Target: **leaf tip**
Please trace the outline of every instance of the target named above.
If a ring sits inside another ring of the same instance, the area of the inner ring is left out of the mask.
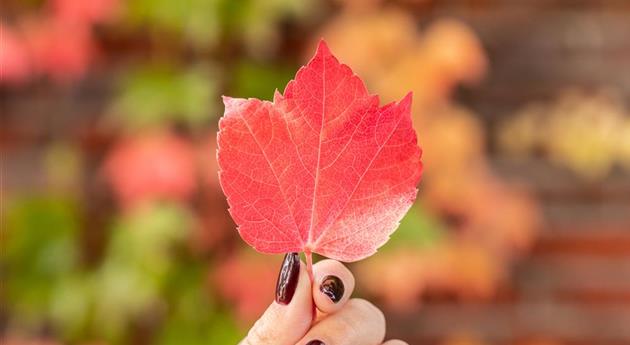
[[[226,114],[230,109],[234,109],[237,108],[245,102],[248,100],[240,98],[235,98],[223,95],[222,100],[224,104]]]
[[[235,99],[229,96],[222,95],[222,100],[225,106],[227,107],[227,106],[232,104],[234,100]]]
[[[397,103],[397,107],[401,113],[408,114],[411,112],[411,107],[413,95],[414,94],[410,91]]]
[[[276,88],[274,92],[273,100],[274,102],[275,103],[280,100],[281,100],[283,96],[279,91],[277,88]]]
[[[331,55],[331,52],[329,47],[324,38],[320,38],[316,52],[316,55]]]
[[[399,103],[400,106],[410,106],[412,102],[413,96],[413,92],[411,91],[409,91],[403,98]]]

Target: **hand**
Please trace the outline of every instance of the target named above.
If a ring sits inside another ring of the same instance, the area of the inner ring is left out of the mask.
[[[368,301],[361,299],[349,299],[355,283],[352,273],[339,262],[332,260],[325,260],[313,265],[314,284],[312,286],[305,267],[297,253],[290,253],[285,256],[277,283],[276,299],[254,325],[240,345],[381,345],[405,345],[406,343],[399,340],[391,340],[383,343],[385,332],[385,320],[382,312]]]

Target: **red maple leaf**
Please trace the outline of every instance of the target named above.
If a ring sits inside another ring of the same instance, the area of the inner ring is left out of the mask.
[[[314,57],[287,85],[283,95],[276,91],[273,102],[250,99],[239,99],[224,97],[225,113],[219,124],[218,145],[219,178],[241,237],[258,251],[266,253],[306,252],[308,262],[313,252],[335,259],[348,262],[365,258],[385,243],[415,199],[422,168],[421,153],[410,117],[411,93],[400,101],[380,107],[378,96],[370,95],[362,81],[332,55],[326,44],[322,40]]]

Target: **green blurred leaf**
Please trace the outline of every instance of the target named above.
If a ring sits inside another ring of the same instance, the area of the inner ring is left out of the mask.
[[[132,72],[123,80],[122,90],[114,105],[113,112],[114,120],[129,128],[139,128],[155,126],[171,122],[181,122],[194,126],[202,124],[216,115],[216,102],[218,98],[217,92],[216,81],[209,69],[200,67],[184,71],[180,71],[164,66],[145,67]]]
[[[233,78],[233,86],[231,92],[235,97],[239,97],[246,98],[253,97],[261,99],[273,99],[274,88],[282,92],[286,84],[293,78],[296,69],[292,66],[280,65],[273,66],[257,64],[250,61],[243,61],[235,67]]]
[[[268,56],[275,51],[280,39],[279,23],[298,19],[303,23],[316,17],[317,2],[310,0],[295,1],[291,0],[244,0],[239,1],[229,0],[222,0],[220,11],[225,34],[233,40],[243,41],[251,54],[258,56]]]
[[[154,203],[145,207],[133,210],[114,224],[112,237],[103,265],[96,278],[97,294],[95,309],[95,328],[100,335],[111,341],[121,341],[125,334],[126,328],[132,320],[164,302],[165,288],[175,266],[176,259],[174,255],[176,247],[182,244],[192,226],[192,218],[188,210],[178,205],[166,203]]]
[[[429,247],[445,240],[447,233],[447,229],[440,221],[440,220],[428,212],[420,205],[415,204],[409,211],[402,220],[398,228],[391,237],[384,249],[391,249],[402,246]]]
[[[94,291],[98,288],[89,274],[76,273],[61,280],[52,288],[52,297],[50,303],[50,315],[56,327],[61,330],[64,339],[79,339],[84,336],[88,328],[94,301]]]
[[[215,344],[236,344],[245,336],[235,324],[232,317],[228,314],[223,312],[214,312],[206,310],[201,310],[203,305],[193,299],[180,301],[181,304],[177,306],[178,310],[167,322],[157,338],[160,345],[192,345]]]
[[[79,255],[76,241],[79,228],[79,221],[76,203],[69,200],[44,197],[29,197],[11,202],[7,208],[7,230],[3,237],[1,254],[2,265],[6,270],[5,288],[9,306],[17,316],[27,322],[36,322],[46,315],[53,288],[58,281],[71,274],[78,264]]]
[[[166,345],[228,344],[237,343],[243,336],[234,323],[232,317],[220,309],[212,301],[205,283],[207,272],[206,265],[190,263],[182,263],[169,279],[171,290],[169,299],[171,299],[169,315],[161,331],[157,337],[159,344]]]
[[[216,43],[220,33],[220,24],[218,6],[221,0],[183,0],[179,1],[165,0],[131,0],[127,2],[127,10],[128,18],[133,24],[147,26],[155,31],[167,31],[181,35],[182,38],[196,45],[207,45]]]

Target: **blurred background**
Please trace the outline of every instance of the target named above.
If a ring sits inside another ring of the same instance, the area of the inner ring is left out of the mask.
[[[626,1],[514,0],[353,0],[4,0],[0,6],[0,137],[1,173],[0,340],[7,345],[46,344],[235,344],[271,300],[281,257],[257,254],[238,237],[217,180],[215,124],[223,111],[219,95],[270,99],[313,54],[319,37],[324,37],[340,60],[350,66],[384,102],[399,99],[410,89],[414,92],[413,121],[424,149],[425,173],[418,200],[388,244],[370,259],[350,265],[358,280],[358,295],[372,300],[386,312],[389,335],[417,344],[462,345],[630,345],[630,45],[630,3]]]

